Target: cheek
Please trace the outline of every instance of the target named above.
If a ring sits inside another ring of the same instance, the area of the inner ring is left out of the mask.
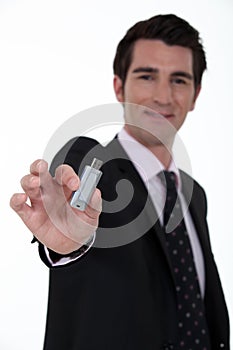
[[[191,98],[187,106],[188,111],[192,111],[194,109],[195,105],[195,102],[193,97],[192,100]]]
[[[128,93],[128,102],[132,102],[134,103],[141,104],[146,101],[149,100],[150,96],[147,91],[136,87],[133,87],[135,88],[129,90]]]
[[[181,109],[185,112],[187,112],[193,109],[194,107],[194,99],[193,95],[189,93],[190,94],[176,94],[175,100],[177,105],[179,105],[180,109]]]

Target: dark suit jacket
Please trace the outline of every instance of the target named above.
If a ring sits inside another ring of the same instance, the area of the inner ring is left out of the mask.
[[[99,186],[104,200],[103,212],[101,216],[95,244],[88,252],[75,262],[65,266],[50,269],[50,279],[47,323],[44,350],[142,350],[177,349],[177,310],[174,280],[165,245],[164,232],[157,220],[157,215],[148,195],[147,191],[136,170],[116,139],[104,148],[95,141],[87,138],[81,138],[70,141],[58,154],[51,165],[51,174],[58,165],[64,162],[71,165],[78,174],[85,163],[90,164],[94,156],[106,162],[102,167],[103,173]],[[184,195],[191,191],[190,211],[198,234],[204,257],[206,278],[205,299],[206,315],[211,338],[212,350],[229,349],[229,320],[223,292],[211,249],[206,218],[206,198],[202,188],[186,174],[182,172],[182,182]],[[44,262],[49,265],[41,245],[40,254]]]

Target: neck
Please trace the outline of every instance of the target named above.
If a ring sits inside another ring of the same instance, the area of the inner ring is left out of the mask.
[[[164,165],[165,169],[168,169],[172,159],[171,150],[172,149],[168,149],[166,146],[162,145],[156,145],[158,146],[147,147],[157,158],[160,162]]]
[[[167,170],[172,160],[172,152],[171,152],[174,140],[174,137],[170,137],[170,138],[166,140],[166,144],[161,142],[161,141],[156,138],[151,136],[150,134],[146,132],[141,133],[133,132],[138,129],[136,128],[128,127],[128,125],[125,125],[125,129],[129,134],[153,153],[157,158],[164,166]]]

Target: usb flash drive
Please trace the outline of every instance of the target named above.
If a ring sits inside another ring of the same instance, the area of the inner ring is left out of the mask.
[[[84,211],[99,181],[102,174],[103,173],[99,170],[103,163],[102,161],[97,159],[98,158],[94,158],[90,166],[89,165],[85,166],[84,170],[80,178],[80,186],[78,190],[74,192],[70,202],[70,205],[75,208],[81,210],[79,211]]]

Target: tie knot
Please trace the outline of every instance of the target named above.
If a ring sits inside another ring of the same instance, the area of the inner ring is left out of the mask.
[[[159,177],[161,180],[164,186],[169,190],[176,190],[176,176],[174,172],[170,172],[165,170],[159,173]]]

